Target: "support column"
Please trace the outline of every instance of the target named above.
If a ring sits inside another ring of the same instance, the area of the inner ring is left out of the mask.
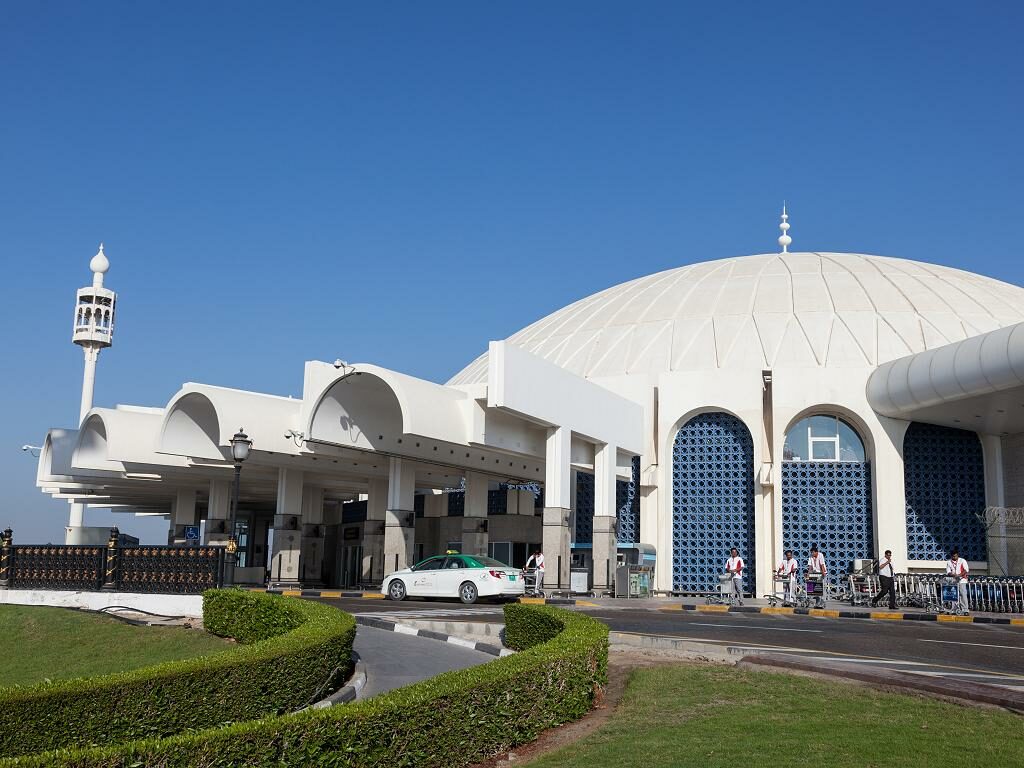
[[[230,534],[229,528],[231,493],[231,482],[227,480],[212,480],[210,486],[206,524],[204,532],[204,545],[226,545]]]
[[[415,516],[414,507],[415,473],[410,463],[399,458],[390,458],[387,505],[385,520],[384,553],[384,576],[407,567],[414,552],[414,534]]]
[[[301,550],[302,554],[301,579],[303,586],[317,588],[323,585],[324,546],[326,529],[323,523],[323,503],[324,493],[322,487],[308,486],[303,488],[302,507]]]
[[[301,584],[301,549],[303,482],[303,472],[298,470],[279,468],[276,509],[274,521],[273,553],[271,562],[270,585],[288,588],[299,588]]]
[[[611,443],[595,448],[595,486],[592,557],[593,561],[593,587],[596,592],[613,588],[617,548],[616,525],[617,447]]]
[[[462,524],[462,550],[463,554],[486,556],[488,551],[488,543],[489,539],[487,514],[489,489],[489,476],[474,472],[468,472],[465,477],[465,509]]]
[[[384,529],[387,506],[388,482],[386,478],[369,480],[366,521],[363,526],[361,581],[379,586],[384,577]]]
[[[546,442],[545,473],[545,505],[543,519],[543,550],[545,558],[545,590],[551,590],[569,588],[570,549],[569,520],[571,509],[570,460],[571,430],[562,426],[550,430]]]
[[[183,546],[189,543],[185,536],[185,527],[196,525],[196,491],[192,489],[179,489],[173,502],[169,535],[169,545]]]

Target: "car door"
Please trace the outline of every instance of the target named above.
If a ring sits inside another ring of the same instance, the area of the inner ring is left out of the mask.
[[[437,595],[445,597],[457,597],[459,588],[469,573],[466,566],[464,558],[460,556],[449,556],[445,561],[443,569],[437,572]]]
[[[406,593],[411,596],[431,596],[437,594],[437,577],[445,561],[445,557],[434,557],[413,566]]]

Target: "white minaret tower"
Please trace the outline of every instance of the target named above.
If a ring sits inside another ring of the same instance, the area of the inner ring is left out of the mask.
[[[84,371],[81,397],[79,425],[83,420],[92,407],[97,359],[101,350],[112,345],[115,315],[116,293],[103,286],[104,275],[108,270],[110,265],[101,243],[98,252],[90,261],[90,268],[93,273],[93,281],[91,286],[77,290],[72,340],[84,350]],[[84,505],[76,503],[71,505],[69,525],[66,537],[67,543],[73,543],[73,529],[83,526],[84,514]]]

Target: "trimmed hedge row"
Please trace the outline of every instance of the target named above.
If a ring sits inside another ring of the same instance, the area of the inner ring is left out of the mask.
[[[122,673],[0,690],[0,755],[11,757],[76,745],[98,745],[149,737],[160,737],[295,710],[310,703],[318,691],[326,691],[338,679],[345,679],[350,671],[355,622],[351,616],[325,605],[260,593],[232,590],[211,590],[204,594],[204,624],[210,633],[238,639],[242,645],[217,654],[156,665]]]
[[[608,628],[590,617],[550,607],[506,605],[506,632],[526,650],[477,667],[451,672],[365,701],[323,710],[313,710],[160,739],[150,739],[104,748],[59,751],[0,764],[39,768],[58,766],[89,768],[256,766],[415,766],[425,768],[467,766],[535,738],[544,729],[580,718],[589,711],[607,680]]]

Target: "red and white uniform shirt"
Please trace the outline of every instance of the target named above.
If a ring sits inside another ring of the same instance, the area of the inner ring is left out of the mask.
[[[741,578],[744,566],[742,558],[737,556],[728,558],[726,565],[726,570],[735,578]]]
[[[807,562],[807,569],[808,573],[812,573],[821,574],[822,576],[827,575],[827,568],[824,556],[820,551],[817,555],[810,556]]]
[[[955,560],[949,560],[946,564],[946,571],[947,575],[952,575],[958,577],[960,583],[966,583],[969,572],[969,567],[966,560],[959,557]]]
[[[782,576],[794,577],[796,575],[798,568],[798,561],[794,558],[787,559],[783,559],[778,566],[777,573]]]

